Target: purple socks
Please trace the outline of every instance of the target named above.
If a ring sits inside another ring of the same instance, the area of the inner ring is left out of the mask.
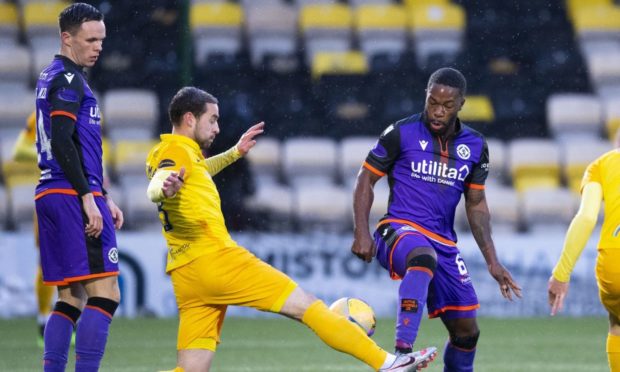
[[[444,353],[444,372],[473,372],[474,368],[473,369],[474,360],[476,349],[467,350],[459,348],[454,346],[448,341],[445,346]]]
[[[45,327],[44,336],[44,344],[43,369],[46,372],[64,372],[67,362],[69,349],[73,330],[81,312],[78,308],[72,306],[64,302],[59,301],[55,305],[54,309],[51,314]]]
[[[397,316],[396,333],[396,348],[398,352],[410,352],[417,335],[424,307],[426,303],[429,283],[432,278],[432,272],[426,268],[414,266],[409,268],[407,272],[403,278],[399,288],[399,304]]]
[[[112,318],[118,304],[111,300],[99,297],[90,297],[87,303],[77,328],[76,339],[76,372],[98,372],[101,361],[103,357],[107,341],[108,333]]]

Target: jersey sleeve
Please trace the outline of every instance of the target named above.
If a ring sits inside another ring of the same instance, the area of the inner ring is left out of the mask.
[[[596,182],[602,184],[601,179],[600,168],[599,166],[601,157],[589,164],[584,173],[581,183],[580,190],[583,191],[584,186],[590,182]]]
[[[486,140],[484,140],[482,149],[479,161],[474,165],[470,176],[466,179],[466,183],[467,187],[474,189],[484,189],[484,185],[488,176],[489,170],[489,155],[488,146]]]
[[[367,169],[373,173],[381,177],[387,174],[392,167],[395,161],[401,152],[400,137],[400,130],[394,123],[386,128],[375,145],[370,151],[363,165]]]
[[[160,152],[153,153],[149,158],[147,169],[147,175],[149,179],[152,179],[155,174],[159,169],[164,170],[178,172],[183,166],[185,169],[185,180],[189,177],[191,173],[192,164],[190,156],[186,150],[180,146],[176,146],[172,145],[167,147]]]
[[[50,85],[48,95],[48,100],[50,104],[50,115],[53,119],[54,116],[67,116],[76,122],[84,93],[83,84],[81,78],[74,73],[64,72],[55,76]]]

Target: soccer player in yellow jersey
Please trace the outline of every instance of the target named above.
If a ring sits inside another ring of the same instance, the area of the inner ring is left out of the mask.
[[[35,112],[32,112],[26,120],[26,126],[19,134],[13,149],[12,160],[17,163],[21,163],[27,165],[32,165],[33,171],[37,169],[37,153],[35,144],[36,138],[36,131],[35,127],[36,121]],[[41,266],[38,264],[35,282],[35,286],[38,309],[37,320],[39,334],[37,338],[37,344],[43,348],[43,336],[45,324],[48,316],[51,310],[52,300],[54,293],[54,287],[43,285]],[[34,214],[34,231],[35,243],[38,249],[39,244],[38,237],[38,225],[36,219],[36,214]]]
[[[610,370],[614,372],[620,372],[620,131],[617,132],[615,144],[615,149],[604,154],[590,164],[585,171],[581,186],[581,203],[578,211],[571,223],[566,234],[563,250],[549,280],[548,293],[552,316],[562,309],[564,300],[568,291],[570,276],[575,264],[588,240],[596,224],[602,199],[605,204],[605,214],[598,244],[598,253],[596,265],[596,276],[599,289],[599,298],[609,314],[609,329],[606,348]]]
[[[225,167],[246,154],[255,145],[257,136],[263,132],[264,123],[255,124],[245,132],[235,146],[221,154],[205,159],[200,151],[209,147],[220,130],[218,100],[207,92],[193,87],[185,87],[176,93],[169,106],[169,116],[173,126],[172,134],[165,134],[148,155],[146,169],[150,182],[147,192],[149,198],[158,205],[164,234],[169,248],[166,271],[171,277],[180,317],[177,347],[177,372],[209,371],[215,353],[228,304],[244,306],[281,314],[302,322],[310,328],[327,344],[333,348],[356,357],[374,369],[384,371],[415,371],[424,367],[436,356],[436,348],[429,348],[413,353],[396,356],[387,352],[378,346],[358,327],[344,317],[330,311],[324,303],[302,289],[289,277],[256,257],[232,239],[225,225],[217,189],[211,178]]]

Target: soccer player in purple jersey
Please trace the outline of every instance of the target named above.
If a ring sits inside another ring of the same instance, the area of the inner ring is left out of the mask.
[[[77,323],[76,340],[76,371],[97,371],[104,353],[110,323],[120,300],[120,293],[117,280],[118,270],[118,253],[114,231],[123,225],[123,214],[103,188],[102,143],[99,106],[84,76],[83,68],[93,66],[102,50],[102,44],[106,34],[103,16],[96,8],[84,3],[75,3],[64,9],[59,16],[61,51],[40,74],[36,89],[36,144],[41,175],[36,191],[35,200],[40,238],[41,263],[44,283],[58,287],[58,300],[45,328],[43,366],[44,371],[65,371],[72,332]]]
[[[425,304],[430,318],[440,317],[450,334],[444,352],[444,371],[472,371],[476,346],[480,332],[476,320],[476,310],[480,306],[467,269],[456,245],[457,238],[454,229],[455,208],[464,193],[468,220],[474,237],[486,261],[489,272],[499,284],[499,289],[505,298],[512,300],[512,293],[521,298],[521,289],[509,272],[498,260],[490,231],[490,216],[484,192],[484,183],[488,173],[488,151],[486,141],[482,135],[461,123],[457,116],[465,101],[466,81],[460,71],[450,68],[441,68],[433,73],[428,82],[424,112],[404,119],[388,126],[368,155],[358,175],[354,195],[354,240],[350,251],[369,263],[375,256],[394,279],[401,279],[395,339],[396,351],[402,353],[410,352],[415,341]],[[390,190],[387,214],[380,220],[373,239],[369,230],[369,213],[374,197],[373,188],[376,182],[387,173]]]

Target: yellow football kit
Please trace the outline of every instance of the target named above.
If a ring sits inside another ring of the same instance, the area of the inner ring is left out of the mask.
[[[260,260],[232,239],[226,227],[221,210],[219,193],[211,177],[241,156],[235,147],[217,156],[205,159],[198,144],[186,136],[171,134],[163,134],[160,143],[149,152],[146,167],[147,175],[152,185],[172,171],[179,172],[181,168],[185,168],[184,184],[173,198],[160,198],[149,193],[150,200],[159,200],[158,209],[168,247],[168,257],[166,271],[170,274],[179,310],[180,321],[177,348],[182,349],[200,348],[215,351],[226,310],[227,305],[249,306],[265,311],[278,312],[297,284],[286,275]],[[154,188],[162,189],[160,184]]]

